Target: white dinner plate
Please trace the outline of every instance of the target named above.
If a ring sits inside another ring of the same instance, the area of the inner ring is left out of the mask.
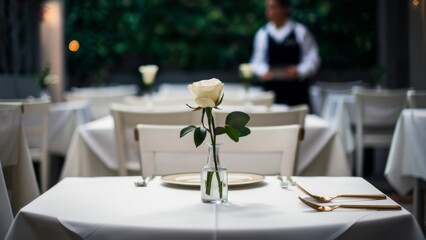
[[[162,181],[166,183],[173,184],[188,186],[200,186],[200,173],[183,173],[181,174],[175,174],[162,176]],[[228,173],[228,186],[234,186],[250,184],[256,183],[260,182],[264,180],[264,176],[258,174],[246,173]]]

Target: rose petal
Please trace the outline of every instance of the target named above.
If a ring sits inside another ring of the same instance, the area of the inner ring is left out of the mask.
[[[209,107],[215,107],[216,105],[216,104],[211,98],[205,97],[195,98],[195,103],[200,107],[204,108]]]

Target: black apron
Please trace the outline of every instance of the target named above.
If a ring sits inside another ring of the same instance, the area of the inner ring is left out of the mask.
[[[308,78],[301,82],[298,78],[290,81],[281,79],[271,79],[273,80],[263,82],[263,88],[266,90],[270,90],[274,91],[276,96],[275,103],[283,103],[291,106],[301,104],[309,104],[309,83]],[[301,59],[301,48],[296,39],[295,33],[293,28],[288,36],[281,42],[277,42],[268,34],[268,45],[267,56],[269,65],[271,69],[280,68],[291,65],[297,65]]]

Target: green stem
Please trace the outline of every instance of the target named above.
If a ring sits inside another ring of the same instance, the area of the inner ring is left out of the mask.
[[[217,177],[218,181],[219,193],[221,199],[223,194],[223,190],[222,181],[220,180],[220,176],[218,170],[218,164],[216,152],[216,141],[215,126],[214,119],[212,113],[212,108],[206,108],[207,118],[208,116],[209,134],[211,139],[212,145],[213,157],[215,168],[216,177]]]

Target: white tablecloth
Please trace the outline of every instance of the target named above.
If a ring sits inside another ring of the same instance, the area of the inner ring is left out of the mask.
[[[413,187],[415,182],[415,178],[419,178],[426,182],[426,109],[406,109],[401,112],[393,137],[385,171],[385,176],[389,182],[400,195],[406,195]]]
[[[114,125],[112,117],[107,117],[82,125],[76,130],[68,152],[61,177],[96,176],[110,176],[117,175],[118,164],[115,144]],[[350,166],[345,156],[345,152],[341,142],[334,129],[330,127],[326,121],[314,115],[308,115],[305,122],[305,137],[301,144],[299,151],[297,175],[350,176]],[[134,153],[132,161],[134,166],[139,166],[139,161],[138,154]],[[176,162],[170,161],[170,164],[177,164]]]
[[[24,206],[40,195],[39,191],[26,138],[21,125],[21,107],[12,107],[10,108],[3,108],[0,112],[0,160],[5,183],[9,191],[12,210],[15,214]]]
[[[345,147],[346,152],[350,157],[355,149],[355,145],[354,134],[351,128],[351,124],[355,122],[355,101],[354,97],[350,94],[329,93],[326,97],[324,101],[321,116],[323,118],[330,122],[330,124],[339,134]]]
[[[13,223],[6,239],[73,239],[77,236],[82,239],[196,239],[332,239],[339,238],[345,239],[424,239],[421,230],[410,213],[404,209],[395,211],[358,210],[340,209],[328,213],[315,211],[302,203],[296,196],[305,196],[299,190],[293,187],[289,189],[281,189],[278,180],[274,177],[266,177],[266,182],[229,191],[229,202],[221,205],[201,203],[199,189],[185,189],[163,184],[157,176],[147,187],[134,187],[134,181],[139,181],[138,177],[106,177],[104,178],[69,178],[64,180],[20,211]],[[297,182],[308,189],[324,195],[333,195],[341,193],[380,193],[377,189],[361,178],[345,177],[294,177]],[[390,198],[383,200],[362,200],[346,199],[334,200],[338,203],[373,204],[395,204]]]
[[[49,152],[65,156],[71,141],[72,136],[77,126],[90,121],[93,119],[89,102],[85,101],[75,101],[71,102],[52,103],[49,110]]]

